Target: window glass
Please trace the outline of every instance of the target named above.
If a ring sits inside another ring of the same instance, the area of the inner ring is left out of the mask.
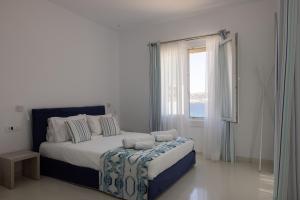
[[[202,118],[206,117],[205,106],[207,102],[207,86],[206,88],[207,80],[207,53],[205,48],[198,48],[196,49],[190,49],[189,52],[189,107],[189,116],[192,118]]]

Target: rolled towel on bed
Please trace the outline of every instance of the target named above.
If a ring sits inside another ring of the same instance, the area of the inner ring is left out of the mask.
[[[151,132],[151,136],[152,135],[156,137],[158,135],[167,135],[165,134],[169,135],[172,135],[174,140],[175,139],[179,136],[177,135],[179,135],[176,129],[172,129],[165,131],[161,131]]]
[[[139,142],[144,142],[149,141],[154,143],[155,139],[153,135],[148,135],[144,134],[146,135],[142,137],[127,137],[122,140],[123,146],[125,148],[134,148],[136,143]]]
[[[169,134],[159,134],[161,135],[156,135],[155,138],[156,141],[159,142],[166,142],[170,141],[174,139],[173,135]]]
[[[135,143],[135,147],[133,147],[137,150],[144,150],[153,148],[154,144],[154,141],[148,140],[150,141],[139,141]]]

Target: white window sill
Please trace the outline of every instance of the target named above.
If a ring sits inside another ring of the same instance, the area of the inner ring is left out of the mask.
[[[196,127],[203,128],[204,126],[204,118],[190,118],[189,121],[190,126],[192,127]]]

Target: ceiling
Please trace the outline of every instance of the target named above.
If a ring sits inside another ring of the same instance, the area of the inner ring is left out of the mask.
[[[123,28],[144,23],[155,23],[175,19],[186,17],[190,16],[213,7],[217,7],[244,1],[250,1],[248,0],[48,0],[71,11],[96,22],[113,28]]]

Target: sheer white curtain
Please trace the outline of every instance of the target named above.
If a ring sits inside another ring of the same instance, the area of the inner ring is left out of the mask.
[[[207,69],[208,75],[207,82],[208,101],[206,105],[207,118],[204,121],[204,127],[203,152],[206,159],[216,160],[220,160],[221,150],[222,132],[223,122],[221,118],[221,100],[220,95],[221,91],[220,86],[220,78],[221,78],[219,65],[218,60],[220,38],[217,36],[213,37],[209,37],[206,39],[207,61]]]
[[[166,130],[174,128],[178,130],[181,135],[185,135],[186,131],[186,127],[187,117],[186,115],[188,98],[187,88],[187,49],[186,44],[183,40],[182,42],[176,42],[164,44],[161,44],[161,130]]]

